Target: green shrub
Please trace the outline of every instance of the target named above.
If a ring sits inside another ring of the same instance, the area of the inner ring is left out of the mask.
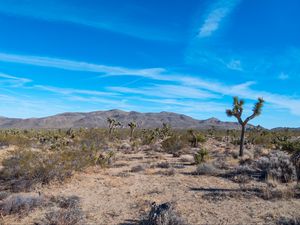
[[[204,162],[206,162],[209,157],[208,151],[204,148],[201,148],[194,156],[195,164],[199,165],[200,164]]]
[[[169,137],[165,139],[162,143],[162,149],[166,152],[171,154],[175,154],[179,153],[179,151],[185,147],[185,143],[181,136],[177,134],[174,133]]]

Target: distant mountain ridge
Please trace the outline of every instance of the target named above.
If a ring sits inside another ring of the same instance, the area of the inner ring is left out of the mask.
[[[223,122],[216,118],[211,118],[204,120],[198,120],[183,114],[179,114],[170,112],[148,113],[142,113],[134,111],[127,112],[125,111],[114,109],[115,110],[89,112],[85,113],[77,112],[69,112],[41,118],[32,118],[24,119],[0,117],[0,128],[17,128],[24,129],[55,128],[78,128],[82,127],[91,128],[99,127],[102,128],[107,127],[107,118],[110,117],[115,119],[122,123],[125,127],[131,121],[135,121],[138,125],[139,128],[152,128],[161,127],[163,122],[169,124],[174,128],[185,129],[191,128],[194,129],[209,129],[213,127],[217,129],[239,129],[239,124],[234,122]],[[250,128],[255,126],[249,125]]]

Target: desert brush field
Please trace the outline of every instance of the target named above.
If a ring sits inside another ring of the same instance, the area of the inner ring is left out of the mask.
[[[0,199],[1,224],[67,225],[86,224],[104,225],[108,224],[123,225],[148,224],[196,224],[299,224],[300,212],[300,189],[297,183],[296,166],[292,163],[291,155],[299,150],[299,131],[271,131],[256,129],[247,132],[243,158],[238,156],[239,130],[224,131],[211,129],[203,131],[183,130],[175,130],[164,124],[161,128],[144,130],[110,129],[24,130],[11,129],[0,131],[1,148],[0,152],[1,174]],[[150,219],[155,209],[164,212],[165,220],[155,223]]]

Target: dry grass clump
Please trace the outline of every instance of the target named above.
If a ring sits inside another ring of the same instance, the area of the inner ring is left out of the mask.
[[[67,197],[59,196],[57,197],[53,197],[49,200],[56,205],[54,206],[56,207],[51,208],[49,212],[46,213],[44,218],[41,219],[41,221],[35,223],[35,225],[79,225],[84,224],[84,215],[79,205],[79,199],[77,196],[73,196]]]
[[[261,189],[261,191],[258,196],[265,200],[271,200],[286,199],[290,199],[296,197],[295,190],[293,187],[273,187],[269,185],[267,185]]]
[[[165,170],[161,170],[157,172],[156,173],[156,174],[168,176],[174,176],[176,173],[176,169],[172,168],[169,168]]]
[[[33,194],[19,193],[20,194],[15,194],[11,195],[0,202],[0,214],[4,216],[6,215],[15,214],[26,214],[30,211],[35,208],[46,204],[46,201],[44,197],[37,194]]]
[[[212,163],[201,163],[203,164],[198,165],[195,172],[193,173],[196,175],[209,175],[214,176],[220,174],[221,171],[215,167]]]

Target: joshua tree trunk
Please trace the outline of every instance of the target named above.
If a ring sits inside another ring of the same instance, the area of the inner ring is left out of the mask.
[[[133,140],[133,137],[134,129],[131,128],[130,131],[130,140]]]
[[[245,129],[245,125],[242,125],[241,135],[240,142],[240,149],[239,156],[242,157],[244,152],[243,153],[244,147],[244,143]]]

